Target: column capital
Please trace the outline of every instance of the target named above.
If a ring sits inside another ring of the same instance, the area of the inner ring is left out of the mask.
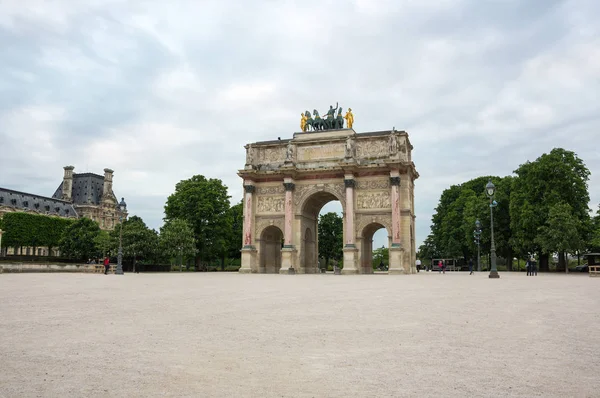
[[[356,180],[352,178],[348,178],[344,179],[344,184],[346,188],[355,188],[356,182]]]
[[[256,187],[253,185],[244,185],[244,189],[246,193],[254,193]]]
[[[293,191],[295,188],[295,184],[291,182],[284,182],[283,184],[285,191]]]
[[[395,186],[399,186],[401,180],[399,176],[394,176],[396,177],[390,177],[390,185]]]

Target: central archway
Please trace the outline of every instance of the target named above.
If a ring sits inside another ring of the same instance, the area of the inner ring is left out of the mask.
[[[324,206],[333,201],[338,201],[343,205],[339,197],[327,190],[321,188],[313,192],[308,194],[300,206],[299,211],[296,215],[296,220],[299,221],[299,227],[302,237],[302,241],[299,248],[300,252],[300,264],[299,273],[318,273],[319,250],[318,231],[319,215]]]

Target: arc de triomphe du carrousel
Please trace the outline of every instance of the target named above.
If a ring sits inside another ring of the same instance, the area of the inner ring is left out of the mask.
[[[412,145],[406,132],[393,130],[357,133],[352,127],[353,117],[350,109],[345,117],[348,128],[344,128],[340,109],[336,120],[335,109],[330,110],[322,119],[317,114],[314,120],[308,111],[302,115],[302,132],[292,134],[293,138],[251,143],[246,145],[246,166],[237,173],[243,179],[244,193],[244,215],[242,255],[240,273],[318,273],[318,215],[323,206],[330,201],[339,200],[343,209],[343,274],[361,274],[372,273],[372,254],[373,234],[381,228],[387,229],[389,254],[389,274],[408,274],[416,272],[414,193],[414,180],[419,177],[411,158]]]

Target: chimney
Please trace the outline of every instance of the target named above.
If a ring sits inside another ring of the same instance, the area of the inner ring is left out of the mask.
[[[63,200],[71,202],[72,200],[73,174],[74,166],[64,166],[64,174],[62,188],[62,198]]]
[[[110,195],[112,192],[112,187],[113,175],[114,171],[110,169],[106,168],[104,170],[104,175],[103,192],[103,196]]]

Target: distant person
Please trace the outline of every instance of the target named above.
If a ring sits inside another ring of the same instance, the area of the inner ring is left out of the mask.
[[[105,257],[104,262],[105,271],[104,274],[107,275],[108,273],[108,272],[110,265],[110,261],[108,257]]]
[[[471,276],[473,273],[473,261],[471,258],[469,261],[468,267],[469,265],[469,271]]]
[[[441,273],[443,269],[443,262],[444,261],[440,260],[439,259],[438,266],[439,270],[438,268],[439,273]]]
[[[531,264],[531,275],[534,276],[534,275],[537,276],[537,263],[534,261],[532,261]]]
[[[418,259],[416,261],[416,266],[417,272],[419,272],[421,267],[421,261],[422,260]]]
[[[527,276],[530,276],[531,272],[531,263],[529,259],[528,259],[525,266],[526,268]]]

